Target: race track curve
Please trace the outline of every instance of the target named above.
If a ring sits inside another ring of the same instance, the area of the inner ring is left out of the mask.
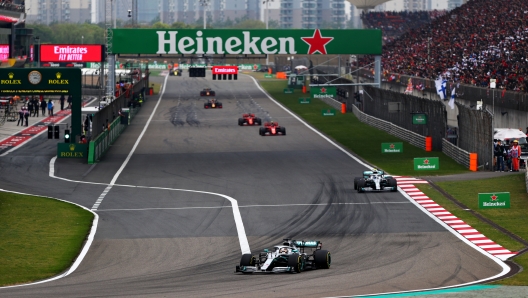
[[[63,199],[90,208],[101,198],[96,211],[100,217],[94,241],[79,267],[67,277],[40,284],[0,289],[0,297],[313,297],[344,296],[423,289],[464,284],[499,274],[503,270],[498,264],[463,242],[421,211],[400,193],[356,193],[351,182],[366,168],[313,131],[267,97],[248,76],[240,75],[238,81],[214,81],[208,78],[189,78],[185,72],[183,77],[168,77],[164,95],[149,98],[131,124],[98,164],[93,167],[75,160],[57,159],[54,165],[55,176],[86,183],[64,181],[48,177],[50,162],[56,151],[55,143],[43,135],[1,159],[1,188]],[[323,241],[323,247],[332,253],[332,267],[328,270],[309,271],[298,274],[246,275],[233,273],[241,255],[241,247],[230,201],[216,193],[236,199],[250,250],[255,254],[288,238]],[[277,121],[287,129],[287,136],[259,136],[258,127],[238,126],[238,117],[250,111],[265,120]],[[224,109],[203,109],[204,97],[199,97],[199,91],[207,87],[214,89]],[[124,167],[120,169],[134,147],[134,152]],[[115,176],[115,184],[106,188]]]

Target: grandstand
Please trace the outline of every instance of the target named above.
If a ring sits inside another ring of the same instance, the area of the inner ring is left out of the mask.
[[[366,26],[371,27],[382,28],[386,42],[383,49],[382,61],[384,73],[407,75],[431,79],[436,79],[439,75],[457,82],[486,88],[492,78],[497,80],[497,88],[522,92],[528,92],[528,0],[473,0],[444,14],[439,14],[434,17],[429,16],[430,21],[425,23],[426,17],[422,18],[423,22],[417,27],[410,26],[411,21],[399,13],[370,13],[362,16]],[[365,57],[359,62],[363,65],[373,62],[373,57]]]
[[[402,35],[412,29],[415,29],[430,23],[435,19],[447,13],[447,11],[442,11],[434,10],[432,11],[409,11],[393,12],[389,11],[381,12],[367,12],[369,13],[362,12],[361,17],[364,29],[372,29],[374,28],[382,30],[384,44],[389,44]]]
[[[27,62],[33,61],[34,53],[32,29],[25,29],[25,8],[23,0],[0,0],[0,67],[4,68],[11,67],[21,67]]]

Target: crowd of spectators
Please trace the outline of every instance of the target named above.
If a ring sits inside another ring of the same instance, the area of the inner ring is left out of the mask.
[[[490,78],[496,79],[497,88],[524,92],[528,92],[528,0],[470,0],[465,4],[444,14],[439,16],[430,23],[417,28],[411,29],[392,42],[384,45],[382,57],[383,68],[385,72],[403,74],[431,79],[437,79],[440,75],[464,84],[469,84],[481,87],[488,87]],[[373,57],[365,57],[361,63],[373,63]]]
[[[444,9],[443,11],[434,10],[432,11],[404,11],[396,12],[390,11],[362,12],[361,17],[364,29],[370,29],[377,28],[382,29],[383,39],[385,44],[391,43],[397,38],[409,31],[427,24],[431,23],[431,21],[447,13]]]

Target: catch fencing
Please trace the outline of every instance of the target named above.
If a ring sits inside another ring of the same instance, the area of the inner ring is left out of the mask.
[[[493,162],[493,143],[492,120],[492,116],[486,109],[478,110],[472,109],[462,104],[456,103],[459,110],[459,114],[458,121],[459,125],[458,132],[458,141],[459,147],[469,152],[473,152],[478,154],[478,164],[480,169],[492,170]]]

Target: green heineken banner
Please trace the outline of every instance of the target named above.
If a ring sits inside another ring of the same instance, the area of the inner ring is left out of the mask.
[[[403,143],[399,142],[395,142],[397,143],[382,143],[381,146],[382,153],[402,153],[403,151]]]
[[[274,78],[274,75],[272,74],[266,74],[265,73],[264,78]]]
[[[335,109],[325,109],[323,110],[322,111],[322,116],[335,116],[336,114],[336,113]]]
[[[285,88],[284,91],[285,94],[290,94],[294,93],[294,89],[290,88]]]
[[[424,158],[414,158],[414,170],[439,170],[439,158],[437,157],[428,157]]]
[[[500,192],[498,193],[479,193],[478,196],[479,205],[479,209],[504,208],[510,208],[510,193],[508,192]]]
[[[413,114],[412,119],[412,124],[419,125],[423,125],[427,124],[427,115],[425,114]]]
[[[311,102],[311,98],[299,98],[299,103],[302,104],[310,104]]]
[[[311,87],[310,91],[312,99],[318,99],[329,98],[336,99],[336,87]]]
[[[166,54],[221,55],[225,54],[238,55],[287,54],[309,55],[316,54],[330,55],[335,54],[361,54],[382,55],[382,32],[378,29],[349,29],[345,30],[327,29],[298,29],[294,30],[274,29],[267,30],[263,29],[250,30],[232,29],[136,29],[112,29],[112,54]]]

